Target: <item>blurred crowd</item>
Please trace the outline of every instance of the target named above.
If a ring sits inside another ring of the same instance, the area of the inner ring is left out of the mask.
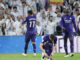
[[[48,0],[0,0],[0,36],[19,36],[24,35],[27,30],[26,27],[26,23],[23,27],[22,25],[23,17],[26,16],[26,17],[28,16],[27,11],[30,10],[30,9],[27,4],[29,4],[33,9],[36,15],[38,23],[37,21],[36,25],[37,35],[51,34],[54,33],[58,35],[61,35],[62,33],[62,31],[59,25],[61,18],[62,15],[65,14],[65,9],[68,8],[70,9],[72,13],[75,17],[77,27],[79,35],[80,33],[80,0],[64,0],[64,3],[60,4],[56,3],[57,4],[50,4],[50,1]]]

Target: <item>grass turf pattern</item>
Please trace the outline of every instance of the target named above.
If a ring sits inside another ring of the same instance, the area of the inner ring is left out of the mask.
[[[32,52],[31,54],[30,52],[27,56],[23,56],[21,53],[0,53],[0,60],[41,60],[41,53],[37,53],[37,56],[33,56]],[[53,60],[80,60],[80,53],[75,53],[73,57],[71,57],[65,58],[64,55],[66,54],[62,53],[55,53],[54,58],[53,56]]]

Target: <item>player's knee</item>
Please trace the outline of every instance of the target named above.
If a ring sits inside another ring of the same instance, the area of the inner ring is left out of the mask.
[[[65,49],[67,46],[67,44],[64,44]]]
[[[26,44],[27,46],[29,42],[27,40]]]
[[[35,44],[35,42],[32,42],[32,44]]]
[[[73,40],[72,36],[71,38],[68,39]]]
[[[27,49],[27,47],[23,48],[26,49]]]
[[[68,43],[67,42],[67,38],[64,39],[64,44]]]
[[[68,41],[64,41],[64,44],[68,43],[66,42]]]

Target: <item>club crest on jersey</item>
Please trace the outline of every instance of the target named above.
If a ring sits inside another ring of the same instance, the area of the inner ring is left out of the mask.
[[[70,19],[71,20],[72,20],[71,16]]]
[[[45,45],[49,42],[47,41],[43,44]]]
[[[70,23],[72,21],[70,20],[66,20],[68,19],[64,20],[65,22],[66,23]]]
[[[66,20],[66,17],[63,19]]]
[[[66,23],[71,23],[72,18],[70,17],[68,20],[65,16],[64,21]]]

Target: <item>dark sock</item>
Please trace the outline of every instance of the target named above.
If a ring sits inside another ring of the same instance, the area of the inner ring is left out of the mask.
[[[44,59],[45,57],[46,56],[41,57]]]
[[[24,52],[26,55],[27,53],[27,51],[28,45],[25,45]]]
[[[26,55],[27,53],[28,45],[28,41],[25,45],[24,52]]]
[[[33,44],[33,50],[35,54],[36,52],[36,46],[37,45]]]
[[[70,40],[70,45],[71,53],[75,52],[74,51],[74,45],[73,40]]]
[[[68,54],[67,47],[67,43],[64,43],[64,47],[66,54],[67,56]]]

